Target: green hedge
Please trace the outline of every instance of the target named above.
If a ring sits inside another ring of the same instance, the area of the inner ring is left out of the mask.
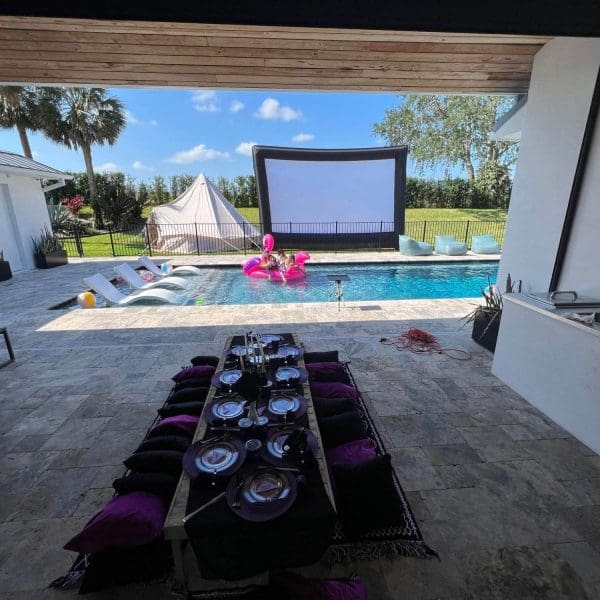
[[[463,179],[426,180],[408,177],[406,185],[406,208],[413,208],[508,208],[510,196],[510,182],[498,189],[490,191],[484,190],[480,184]]]

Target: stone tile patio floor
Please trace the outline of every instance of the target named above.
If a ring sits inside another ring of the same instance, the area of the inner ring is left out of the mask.
[[[112,494],[111,481],[123,471],[121,462],[137,445],[169,389],[169,377],[194,354],[219,352],[226,336],[239,331],[242,325],[298,331],[308,349],[340,349],[342,357],[348,360],[383,436],[427,542],[439,552],[441,561],[402,558],[354,565],[367,582],[370,599],[600,599],[600,458],[490,374],[491,355],[471,341],[467,330],[458,331],[459,319],[471,309],[474,300],[393,301],[373,303],[348,303],[339,313],[333,304],[302,304],[251,306],[146,307],[84,311],[46,309],[82,290],[81,277],[97,270],[108,274],[115,261],[94,261],[16,275],[10,282],[0,283],[0,325],[8,325],[18,361],[0,372],[0,600],[19,598],[70,598],[76,593],[45,590],[47,583],[67,570],[74,556],[60,548]],[[379,344],[379,338],[395,336],[413,325],[434,333],[445,347],[460,347],[472,353],[472,360],[460,362],[441,355],[414,355]],[[146,586],[126,586],[91,598],[170,598],[169,584]],[[367,304],[378,306],[375,310],[361,310]]]

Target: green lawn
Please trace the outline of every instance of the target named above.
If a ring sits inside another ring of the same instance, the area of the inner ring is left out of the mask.
[[[435,235],[454,235],[458,240],[469,241],[472,235],[492,233],[502,245],[505,227],[496,224],[488,225],[485,221],[505,221],[507,211],[500,209],[406,209],[406,233],[417,239],[433,243]],[[145,252],[144,238],[135,234],[113,233],[112,239],[117,255],[136,256]],[[110,234],[99,234],[82,238],[84,256],[94,257],[113,256]],[[259,223],[259,208],[238,208],[239,212],[251,223]],[[66,248],[70,256],[77,256],[74,242],[67,242]],[[88,206],[83,208],[79,216],[85,218],[91,218],[91,211]],[[145,206],[143,216],[147,218],[152,208]]]
[[[479,221],[490,221],[505,220],[507,211],[503,209],[441,209],[434,208],[430,209],[406,209],[406,221],[460,221],[464,220]],[[258,208],[238,208],[238,210],[249,222],[256,223],[260,221]]]

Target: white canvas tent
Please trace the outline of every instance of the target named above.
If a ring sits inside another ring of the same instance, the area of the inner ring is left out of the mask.
[[[187,190],[170,203],[153,208],[147,223],[149,242],[154,251],[171,253],[221,252],[249,248],[260,239],[260,232],[252,225],[246,221],[220,191],[202,172]]]

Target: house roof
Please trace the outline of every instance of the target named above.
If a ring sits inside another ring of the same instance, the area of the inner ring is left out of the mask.
[[[15,174],[36,178],[53,179],[73,179],[70,175],[29,158],[23,156],[12,152],[4,151],[0,151],[0,173]]]

